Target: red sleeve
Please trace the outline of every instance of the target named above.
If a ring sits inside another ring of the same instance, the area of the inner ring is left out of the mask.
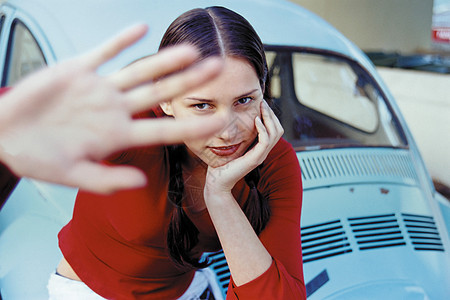
[[[269,201],[271,209],[271,217],[266,227],[260,235],[260,239],[273,258],[272,264],[268,270],[257,278],[246,284],[236,287],[231,277],[228,291],[227,300],[236,299],[269,299],[273,300],[292,299],[306,299],[306,292],[304,283],[301,250],[300,222],[302,199],[302,189],[300,167],[294,150],[285,140],[281,140],[271,152],[265,162],[261,172],[261,178],[258,188]]]
[[[0,96],[10,90],[10,87],[3,87],[1,88],[0,89]]]

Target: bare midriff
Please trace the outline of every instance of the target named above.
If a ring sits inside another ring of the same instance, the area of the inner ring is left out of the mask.
[[[74,280],[78,281],[82,281],[81,280],[66,260],[67,259],[63,258],[62,259],[57,268],[57,273],[64,277]]]

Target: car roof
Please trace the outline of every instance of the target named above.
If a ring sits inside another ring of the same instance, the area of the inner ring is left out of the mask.
[[[322,49],[340,53],[366,64],[368,61],[363,53],[333,27],[316,15],[288,1],[282,0],[198,0],[194,1],[180,0],[136,0],[132,1],[120,0],[99,1],[85,0],[70,1],[52,0],[8,0],[11,6],[17,8],[17,13],[33,21],[45,35],[50,42],[52,46],[56,60],[64,59],[92,48],[100,42],[110,37],[127,26],[141,22],[148,23],[150,31],[146,38],[130,53],[129,57],[156,52],[162,35],[171,22],[182,13],[192,8],[217,5],[227,7],[243,15],[253,25],[265,44],[274,45],[295,46]]]

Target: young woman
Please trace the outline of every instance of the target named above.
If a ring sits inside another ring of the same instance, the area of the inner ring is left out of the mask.
[[[200,259],[203,252],[223,249],[232,275],[226,299],[305,299],[306,295],[303,280],[300,235],[300,220],[302,191],[300,170],[295,153],[290,145],[282,139],[283,129],[265,100],[269,100],[267,67],[262,43],[251,25],[240,15],[221,7],[189,10],[173,22],[163,37],[160,49],[182,43],[194,45],[201,53],[201,59],[212,56],[222,56],[225,62],[223,72],[210,83],[161,104],[160,109],[153,111],[153,116],[167,115],[179,120],[196,120],[213,116],[226,120],[228,125],[219,133],[209,139],[186,139],[182,145],[135,149],[123,154],[113,162],[131,164],[143,170],[147,174],[149,185],[144,188],[118,192],[107,197],[80,191],[76,201],[73,218],[59,233],[60,245],[64,258],[56,270],[60,275],[53,274],[49,284],[50,294],[56,296],[58,286],[66,292],[75,285],[94,295],[110,299],[215,299],[221,295],[207,296],[211,289],[214,294],[214,284],[208,280],[207,263]]]

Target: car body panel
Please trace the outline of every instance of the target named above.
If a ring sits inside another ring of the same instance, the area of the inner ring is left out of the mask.
[[[310,282],[316,275],[325,270],[330,280],[317,291],[311,299],[323,299],[337,289],[347,289],[360,285],[387,280],[409,280],[414,283],[421,282],[420,286],[431,299],[439,299],[448,288],[443,283],[429,278],[450,278],[450,269],[443,267],[450,264],[450,258],[444,246],[445,230],[433,218],[433,210],[424,200],[421,190],[417,187],[385,183],[357,184],[332,186],[327,189],[320,188],[305,191],[303,208],[302,221],[302,242],[305,273],[305,281]],[[387,291],[381,290],[377,297],[368,299],[378,299]],[[316,214],[307,214],[313,211],[320,211],[320,217]],[[393,296],[386,299],[399,299]],[[387,265],[389,270],[386,274]]]
[[[54,271],[62,256],[57,243],[57,234],[63,225],[70,220],[76,193],[76,189],[54,185],[25,178],[21,180],[8,200],[0,211],[0,290],[2,299],[46,299],[47,295],[46,288],[49,276]],[[23,288],[24,281],[27,287]],[[22,238],[16,238],[19,234]]]

